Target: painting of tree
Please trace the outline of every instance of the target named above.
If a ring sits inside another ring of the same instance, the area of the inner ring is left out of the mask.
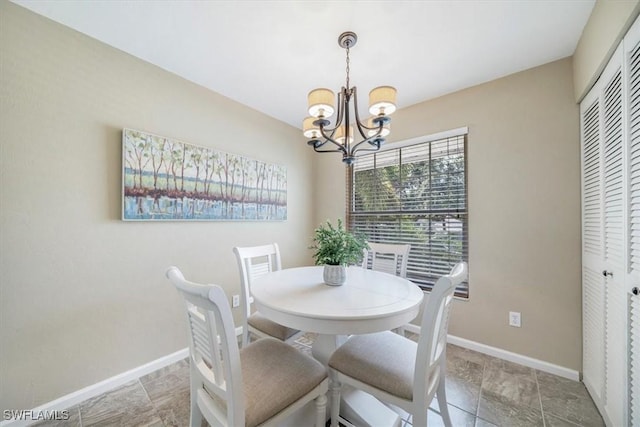
[[[287,176],[285,167],[225,152],[135,130],[124,129],[122,138],[123,148],[123,220],[258,220],[262,221],[287,220]]]

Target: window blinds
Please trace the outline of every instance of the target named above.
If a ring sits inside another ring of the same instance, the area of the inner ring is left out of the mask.
[[[448,273],[455,263],[468,259],[468,225],[466,163],[466,129],[463,133],[432,140],[428,138],[409,145],[399,144],[398,148],[391,147],[369,155],[360,156],[352,169],[352,174],[348,180],[348,222],[351,229],[363,233],[370,242],[391,243],[408,243],[412,247],[408,258],[407,277],[425,289],[430,289],[441,276]],[[457,290],[457,296],[468,297],[468,283],[464,282]]]

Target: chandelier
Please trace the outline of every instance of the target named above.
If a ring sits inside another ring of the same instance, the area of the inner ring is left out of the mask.
[[[382,86],[374,88],[369,94],[369,112],[372,116],[364,124],[359,117],[356,86],[350,87],[349,73],[350,69],[349,49],[357,43],[357,35],[353,32],[343,32],[338,39],[338,44],[346,50],[346,85],[342,87],[338,95],[337,108],[334,110],[335,97],[331,90],[324,88],[313,89],[308,95],[308,110],[310,117],[305,118],[303,122],[303,135],[309,139],[308,143],[315,151],[320,153],[333,152],[343,153],[343,162],[347,165],[351,165],[355,160],[357,152],[376,151],[380,149],[390,131],[390,116],[396,109],[396,88],[389,86]],[[362,139],[358,142],[354,142],[355,128]],[[329,119],[337,109],[337,114],[333,126]],[[351,121],[351,109],[356,119]]]

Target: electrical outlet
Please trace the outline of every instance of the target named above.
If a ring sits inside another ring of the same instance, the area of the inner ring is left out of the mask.
[[[515,327],[521,327],[521,313],[519,312],[509,312],[509,325]]]
[[[238,295],[233,295],[232,300],[232,307],[235,308],[239,307],[240,303],[240,296]]]

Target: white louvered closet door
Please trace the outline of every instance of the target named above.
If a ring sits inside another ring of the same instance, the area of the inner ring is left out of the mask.
[[[580,104],[583,181],[583,380],[608,426],[640,426],[640,202],[640,22],[638,18],[626,35],[597,82]],[[602,265],[596,262],[601,252]],[[598,350],[598,344],[603,345],[604,353]],[[602,267],[602,274],[599,278],[596,273]],[[599,216],[603,228],[598,228]]]
[[[640,295],[634,293],[630,293],[629,298],[629,406],[628,410],[629,416],[629,426],[640,426]]]
[[[625,95],[626,76],[623,70],[623,47],[620,45],[596,84],[581,104],[581,126],[583,183],[583,380],[608,425],[623,426],[627,424],[627,342],[625,285],[628,270],[627,261],[629,208],[627,160],[628,154]]]
[[[583,381],[596,402],[602,404],[604,387],[604,295],[604,278],[602,274],[604,268],[602,186],[602,159],[601,148],[600,99],[599,92],[593,90],[582,102],[580,107],[581,121],[582,181],[582,207],[583,265],[582,270],[583,292],[582,300],[583,314]]]
[[[628,224],[629,236],[628,273],[626,291],[624,296],[627,315],[628,371],[628,426],[640,426],[640,294],[640,238],[640,25],[637,21],[627,34],[624,41],[625,53],[625,68],[627,77],[628,131],[628,166],[627,170],[629,186],[628,191],[629,202],[628,207],[629,217]]]
[[[605,259],[604,261],[605,293],[605,410],[613,426],[624,426],[623,416],[626,397],[626,334],[625,321],[626,317],[624,284],[625,280],[626,202],[626,177],[623,166],[624,155],[626,146],[623,142],[623,109],[622,46],[610,61],[601,78],[604,85],[602,96],[602,140],[604,155],[604,238]]]

